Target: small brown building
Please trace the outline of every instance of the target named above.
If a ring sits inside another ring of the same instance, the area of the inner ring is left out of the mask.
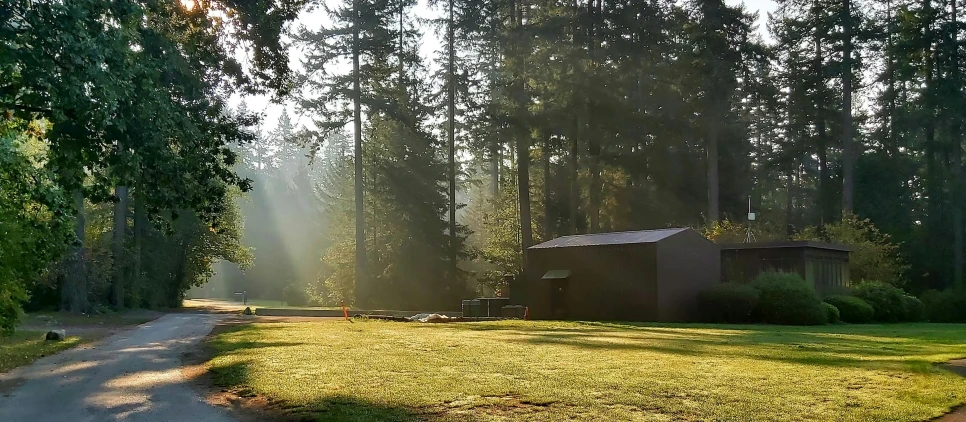
[[[849,246],[811,241],[789,241],[784,242],[749,243],[743,244],[727,244],[721,246],[721,257],[722,279],[726,282],[746,282],[752,280],[760,273],[771,270],[798,273],[821,294],[832,294],[849,287]]]
[[[627,321],[687,321],[696,319],[696,293],[720,282],[720,262],[718,246],[690,228],[667,229],[569,236],[558,238],[529,248],[527,266],[522,281],[511,290],[513,301],[527,305],[532,319],[622,320]]]

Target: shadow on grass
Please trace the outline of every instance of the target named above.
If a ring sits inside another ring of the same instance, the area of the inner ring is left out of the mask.
[[[926,372],[936,370],[933,365],[939,356],[945,358],[966,356],[966,326],[951,324],[919,324],[797,326],[606,322],[581,321],[561,323],[550,320],[526,324],[480,323],[414,326],[418,329],[443,329],[472,332],[490,332],[501,341],[538,345],[566,346],[581,349],[643,351],[683,356],[732,359],[751,359],[816,366],[909,372]]]
[[[289,409],[290,413],[303,416],[310,416],[317,421],[418,421],[427,420],[426,415],[422,415],[411,409],[367,401],[348,396],[328,396],[320,400],[316,400],[304,407]]]
[[[938,355],[966,355],[962,346],[946,332],[945,338],[938,331],[929,336],[879,336],[858,332],[849,333],[819,332],[813,327],[777,327],[771,326],[749,327],[696,326],[692,328],[712,328],[730,331],[726,336],[702,331],[688,333],[685,327],[662,327],[622,324],[607,324],[612,330],[591,329],[584,332],[580,331],[549,329],[518,332],[522,334],[505,340],[534,345],[557,345],[593,350],[616,350],[643,351],[684,356],[735,359],[753,359],[795,364],[912,372],[934,371],[932,357]]]
[[[368,401],[345,395],[330,395],[316,399],[304,404],[295,404],[279,401],[253,400],[259,395],[250,388],[250,371],[248,362],[236,362],[224,365],[212,365],[211,370],[212,380],[217,387],[234,389],[237,395],[254,403],[261,403],[262,410],[278,414],[269,419],[275,421],[308,421],[416,421],[425,420],[426,415],[412,409]]]

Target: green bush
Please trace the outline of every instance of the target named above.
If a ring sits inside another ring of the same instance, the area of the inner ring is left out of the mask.
[[[762,322],[773,324],[796,325],[819,325],[828,323],[826,311],[813,288],[798,275],[793,273],[767,272],[761,274],[752,282],[752,286],[760,292],[759,302],[755,312]]]
[[[833,305],[826,302],[822,302],[822,306],[826,313],[828,323],[837,323],[841,320],[840,316],[840,312],[838,308]]]
[[[904,321],[911,322],[919,322],[924,321],[926,317],[925,312],[925,305],[921,300],[913,296],[907,295],[903,295],[904,311]]]
[[[20,312],[19,304],[11,299],[0,296],[0,337],[8,336],[13,334],[19,320]]]
[[[959,292],[952,290],[939,291],[935,290],[931,290],[924,293],[922,296],[926,316],[930,322],[955,323],[966,323],[966,292]]]
[[[861,283],[853,289],[853,295],[864,300],[872,306],[874,310],[873,319],[879,322],[899,322],[905,320],[906,312],[904,297],[905,293],[900,289],[892,285],[880,282],[870,281]]]
[[[825,298],[825,302],[835,306],[840,312],[841,321],[849,323],[867,323],[872,322],[874,313],[873,307],[860,298],[842,295],[835,295]]]
[[[304,307],[309,305],[310,298],[305,288],[297,283],[293,283],[285,287],[282,292],[283,299],[288,306]]]
[[[759,301],[759,291],[748,285],[735,283],[721,283],[698,294],[698,302],[707,321],[719,323],[745,323],[752,322],[752,314]]]

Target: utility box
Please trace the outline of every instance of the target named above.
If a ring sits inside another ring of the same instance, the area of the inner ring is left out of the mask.
[[[509,298],[495,297],[493,298],[481,298],[477,299],[480,304],[480,315],[476,316],[487,317],[502,317],[502,310],[504,306],[509,305]]]

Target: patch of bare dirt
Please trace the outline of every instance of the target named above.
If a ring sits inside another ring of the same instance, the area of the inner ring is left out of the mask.
[[[527,414],[544,413],[549,408],[560,408],[568,405],[555,402],[539,402],[531,401],[514,396],[471,396],[457,400],[445,402],[439,405],[424,408],[427,419],[489,420],[493,418],[508,420],[518,419]]]

